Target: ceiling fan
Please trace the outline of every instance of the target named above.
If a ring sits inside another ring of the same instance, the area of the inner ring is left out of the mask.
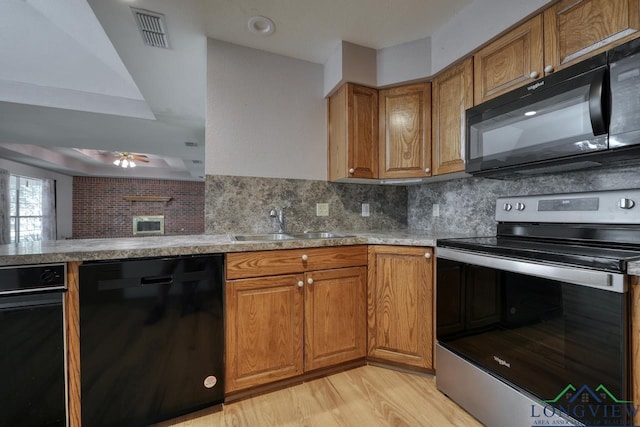
[[[116,152],[115,154],[116,158],[113,163],[114,165],[119,166],[123,168],[135,167],[137,162],[149,163],[148,156],[142,154],[138,154],[127,152]]]

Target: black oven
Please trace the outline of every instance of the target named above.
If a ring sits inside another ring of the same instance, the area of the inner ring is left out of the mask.
[[[67,425],[65,326],[63,314],[63,297],[66,290],[66,264],[18,266],[0,268],[0,340],[2,347],[0,355],[0,427],[29,426],[63,427]]]
[[[494,237],[443,240],[437,243],[437,386],[489,425],[632,425],[633,404],[631,390],[629,297],[626,264],[640,257],[640,236],[637,225],[627,223],[636,219],[635,200],[640,200],[640,191],[624,191],[615,192],[512,198],[497,201],[498,235]],[[599,215],[618,224],[579,224],[566,222],[561,218],[580,218],[596,222]],[[483,404],[478,404],[481,396],[495,396]]]

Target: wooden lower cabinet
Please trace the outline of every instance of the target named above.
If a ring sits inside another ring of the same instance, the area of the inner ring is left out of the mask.
[[[303,274],[232,280],[226,282],[226,360],[225,389],[227,393],[299,375],[303,372],[303,289],[297,285],[303,280]]]
[[[366,354],[366,324],[367,248],[363,246],[296,250],[268,251],[239,254],[229,254],[227,266],[225,330],[226,334],[226,378],[225,393],[230,393],[298,376],[306,372],[364,358]],[[313,270],[309,266],[325,265],[333,258],[338,259],[334,264],[342,268]],[[229,279],[243,274],[247,271],[260,271],[261,277]],[[274,265],[273,271],[288,270],[289,274],[270,275],[268,265]],[[305,260],[297,264],[288,261],[295,258]],[[284,264],[276,263],[280,255]]]
[[[434,338],[433,315],[433,248],[388,246],[369,246],[368,298],[368,356],[377,359],[433,370],[433,342]]]
[[[305,273],[305,361],[304,365],[305,371],[326,367],[347,361],[365,357],[366,353],[366,291],[367,271],[366,267],[359,267]]]

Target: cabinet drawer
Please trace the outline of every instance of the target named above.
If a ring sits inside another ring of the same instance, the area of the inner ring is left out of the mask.
[[[308,271],[367,265],[367,246],[346,246],[344,247],[310,248],[283,250],[246,252],[242,253],[227,253],[226,279],[234,279],[296,273]]]

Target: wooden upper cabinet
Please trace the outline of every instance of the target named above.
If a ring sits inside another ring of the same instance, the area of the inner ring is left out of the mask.
[[[433,83],[432,106],[433,110],[432,131],[433,150],[432,157],[432,174],[437,175],[454,172],[464,171],[464,155],[466,134],[465,123],[465,111],[473,105],[473,58],[470,58],[448,69],[434,79]]]
[[[474,101],[476,105],[523,85],[542,76],[544,67],[543,62],[543,22],[542,15],[538,15],[525,23],[499,38],[477,52],[474,56]]]
[[[545,67],[551,67],[556,70],[566,67],[638,36],[637,32],[640,28],[640,0],[562,0],[544,11],[544,45]]]
[[[431,83],[422,83],[390,89],[380,91],[379,114],[380,129],[379,133],[380,145],[379,178],[402,178],[430,176],[431,150],[430,134],[431,130]]]
[[[368,355],[375,358],[429,369],[433,369],[434,328],[433,323],[433,307],[434,303],[433,282],[433,248],[378,246],[369,246],[368,309]]]
[[[304,370],[308,371],[364,357],[366,356],[366,305],[367,267],[357,267],[311,272],[305,274],[305,335]]]
[[[346,82],[337,92],[330,96],[327,102],[328,114],[328,147],[329,153],[328,170],[329,180],[333,181],[346,178],[378,178],[378,90],[347,83]]]

